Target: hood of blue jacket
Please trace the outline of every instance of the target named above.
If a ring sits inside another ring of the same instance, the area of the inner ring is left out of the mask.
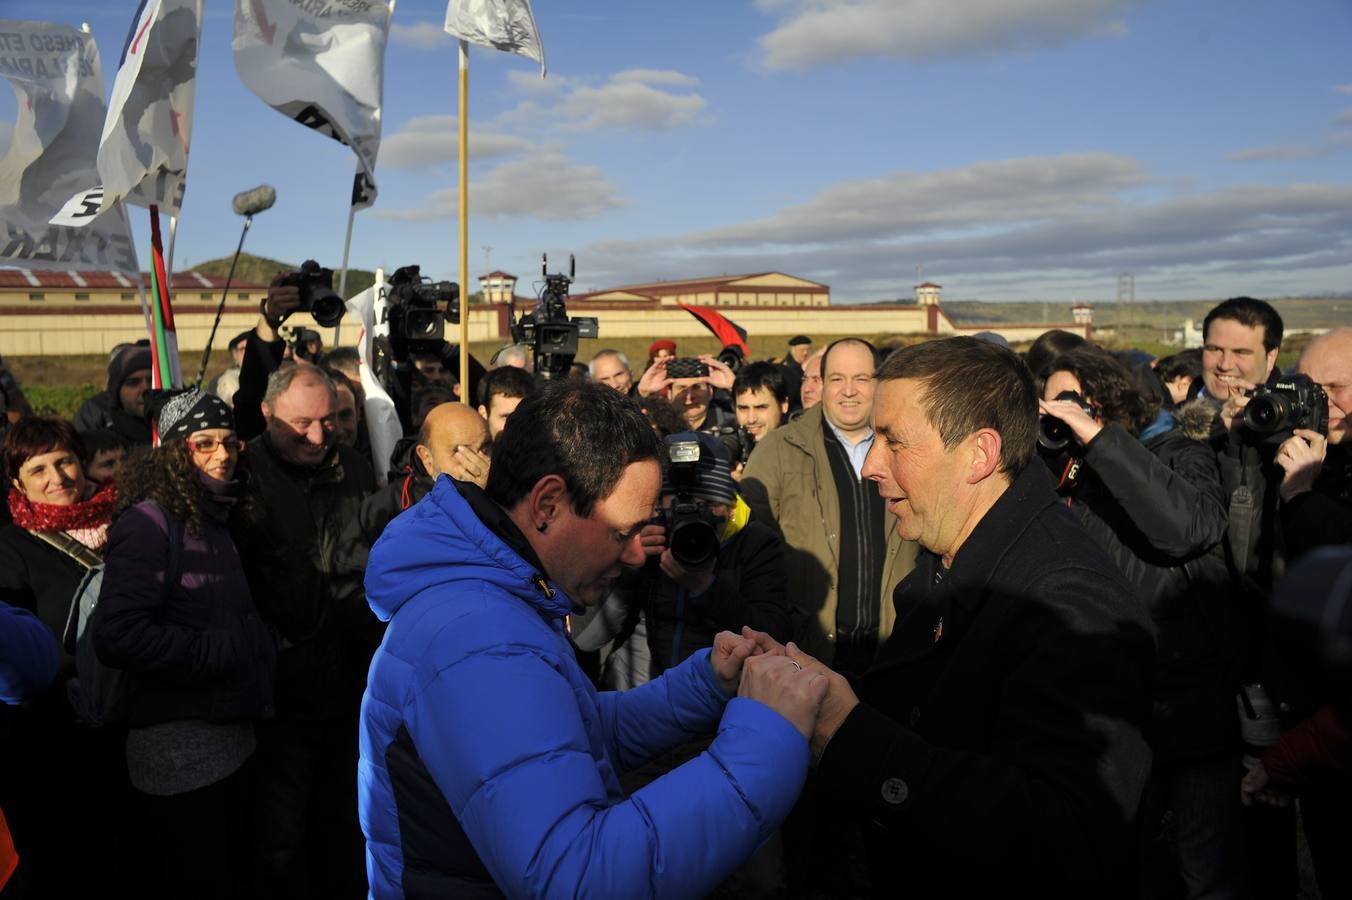
[[[554,585],[545,581],[544,572],[530,563],[482,520],[451,479],[442,475],[427,496],[390,522],[372,549],[365,577],[366,599],[377,617],[386,622],[409,600],[429,589],[439,589],[449,602],[454,602],[456,584],[492,584],[517,596],[537,610],[541,616],[561,626],[571,607],[570,599]],[[501,516],[500,531],[516,530],[504,513],[484,497],[481,508],[490,515]],[[518,531],[515,537],[525,543]]]

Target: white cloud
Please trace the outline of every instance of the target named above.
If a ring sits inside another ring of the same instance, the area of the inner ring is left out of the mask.
[[[1132,159],[1100,153],[991,162],[925,174],[896,173],[876,179],[839,182],[806,201],[763,219],[670,237],[603,241],[585,250],[590,283],[597,287],[714,272],[782,270],[829,283],[838,302],[906,296],[917,263],[942,282],[949,277],[967,285],[965,297],[977,291],[1012,297],[1027,296],[1030,283],[1059,286],[1085,297],[1093,285],[1110,295],[1116,271],[1133,271],[1142,279],[1198,280],[1200,284],[1243,286],[1249,277],[1277,279],[1328,273],[1328,284],[1344,283],[1352,274],[1352,184],[1247,185],[1199,193],[1159,194],[1165,188]]]
[[[1334,86],[1335,92],[1345,94],[1352,94],[1352,84],[1343,84]]]
[[[630,69],[610,74],[605,81],[598,84],[595,79],[563,78],[548,86],[514,73],[508,73],[509,83],[529,97],[497,119],[503,124],[534,123],[545,119],[555,127],[570,132],[604,130],[663,131],[703,123],[707,100],[691,89],[699,83],[695,77],[672,70]]]
[[[574,163],[559,149],[537,148],[491,169],[479,180],[470,182],[471,214],[486,217],[527,217],[550,221],[565,221],[595,218],[608,210],[625,206],[616,188],[608,181],[600,168]],[[425,206],[413,209],[372,211],[377,218],[411,221],[425,221],[450,217],[458,214],[458,189],[453,187],[431,193]]]
[[[1324,147],[1298,144],[1282,144],[1255,147],[1234,151],[1226,155],[1227,160],[1239,162],[1260,161],[1283,161],[1316,158],[1324,155],[1328,152]]]
[[[698,84],[698,78],[673,70],[631,69],[614,74],[611,79],[614,83],[631,83],[662,84],[677,86],[693,86]]]
[[[1343,127],[1352,126],[1352,109],[1347,109],[1342,112],[1332,121],[1335,126]]]
[[[878,0],[774,0],[757,4],[764,9],[781,12],[784,21],[760,39],[762,64],[772,70],[797,70],[864,57],[880,56],[916,60],[1017,51],[1057,45],[1085,35],[1120,36],[1126,33],[1126,26],[1117,17],[1144,0]]]
[[[424,50],[431,50],[450,43],[450,36],[446,33],[442,24],[434,22],[420,22],[411,25],[392,23],[389,35],[389,42]]]
[[[398,132],[383,139],[378,162],[382,168],[407,169],[420,168],[455,161],[458,156],[458,118],[452,115],[430,115],[411,118]],[[492,158],[517,152],[529,146],[529,142],[516,136],[483,130],[479,125],[471,123],[469,138],[470,159]]]

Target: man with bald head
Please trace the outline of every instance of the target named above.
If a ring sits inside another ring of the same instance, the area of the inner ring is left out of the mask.
[[[392,519],[417,502],[430,491],[439,477],[444,474],[455,480],[473,482],[482,488],[487,482],[489,463],[487,452],[490,443],[488,422],[473,408],[457,402],[447,402],[434,407],[424,419],[416,437],[403,439],[394,449],[394,461],[387,485],[363,501],[359,526],[364,546],[370,548]]]
[[[1285,473],[1280,487],[1282,525],[1289,559],[1314,546],[1352,542],[1352,428],[1346,419],[1352,411],[1352,327],[1342,327],[1317,337],[1308,344],[1298,361],[1296,371],[1322,386],[1328,397],[1327,435],[1299,428],[1279,448],[1275,459]]]

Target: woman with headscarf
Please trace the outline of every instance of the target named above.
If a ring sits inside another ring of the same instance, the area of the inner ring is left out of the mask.
[[[102,663],[128,672],[126,767],[150,822],[150,838],[167,897],[234,897],[247,895],[246,807],[249,796],[247,763],[256,748],[254,722],[271,712],[275,640],[257,613],[227,524],[240,508],[241,484],[234,479],[243,445],[235,433],[230,409],[215,395],[192,389],[154,400],[161,445],[137,457],[124,477],[118,516],[110,532],[103,588],[92,622],[94,647]]]

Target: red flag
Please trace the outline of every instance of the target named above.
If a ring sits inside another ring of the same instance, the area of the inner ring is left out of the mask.
[[[751,355],[746,342],[748,335],[745,329],[725,317],[714,309],[707,307],[681,304],[680,307],[694,316],[720,340],[724,347],[737,347],[745,359]]]

